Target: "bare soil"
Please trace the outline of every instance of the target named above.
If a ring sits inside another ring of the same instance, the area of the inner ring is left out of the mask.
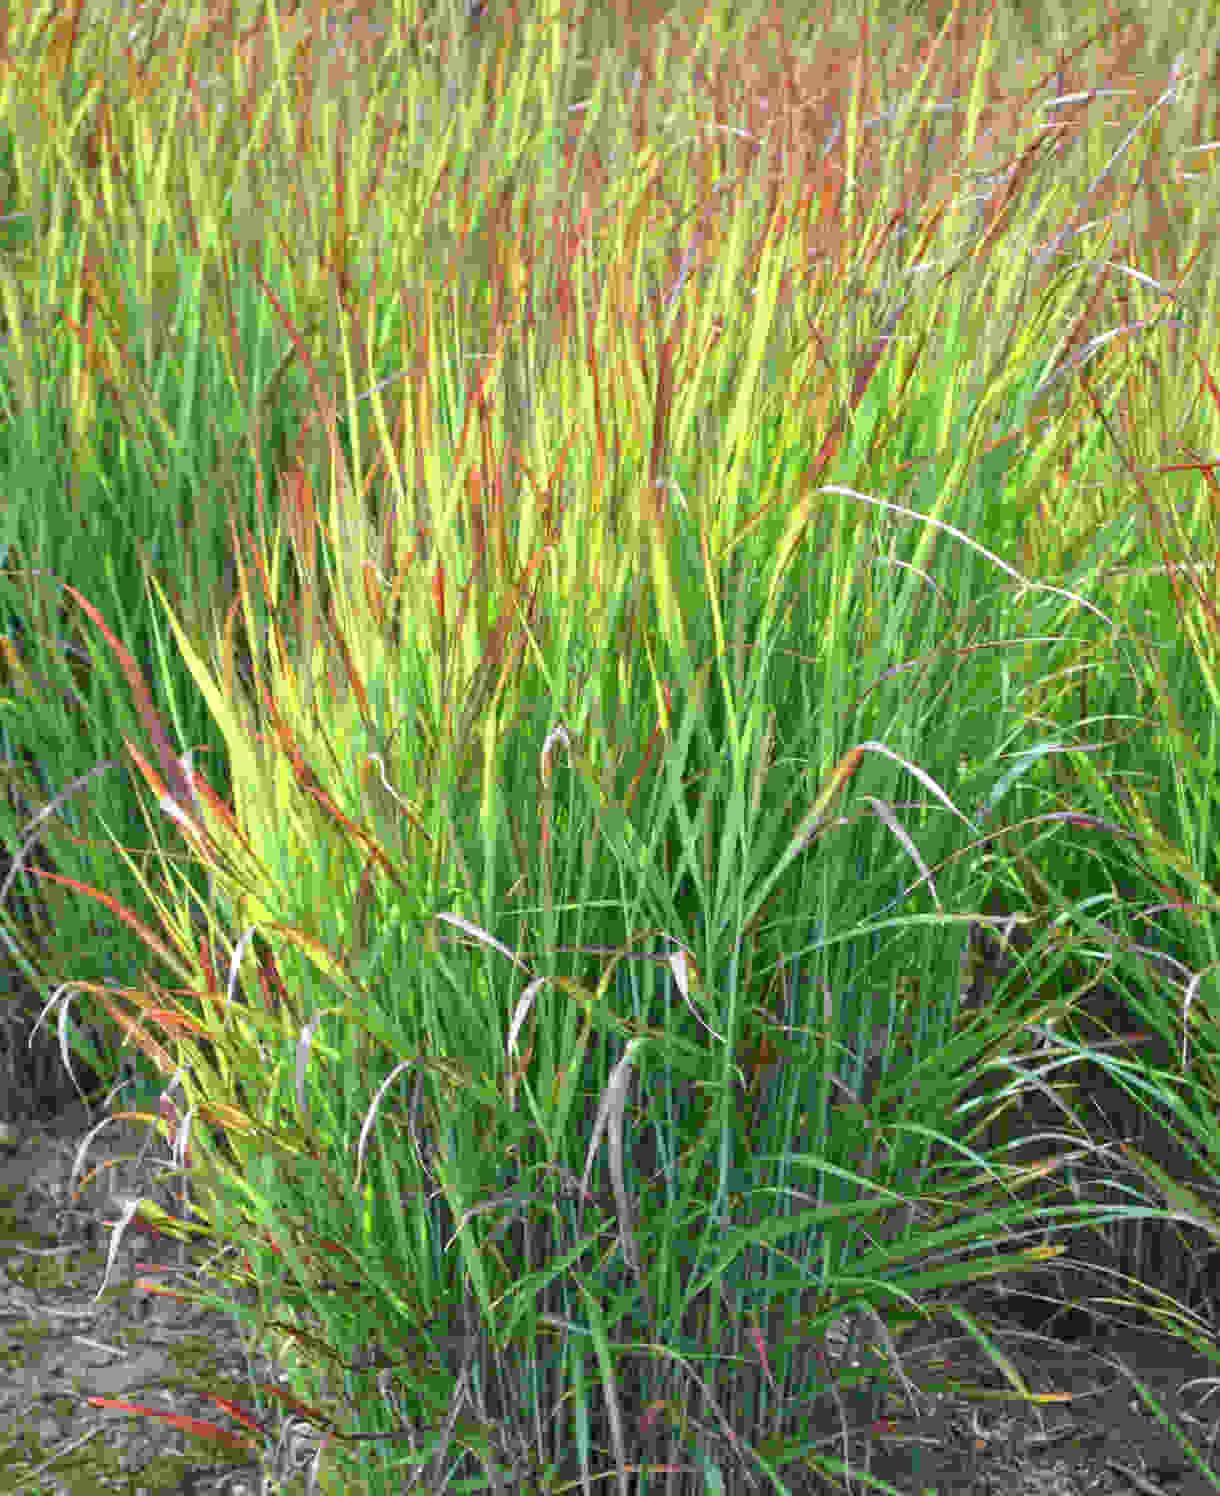
[[[236,1317],[185,1304],[156,1290],[196,1282],[209,1253],[130,1223],[107,1278],[107,1258],[120,1198],[127,1192],[149,1195],[167,1210],[172,1202],[167,1188],[158,1186],[147,1163],[134,1170],[145,1128],[117,1123],[91,1147],[86,1169],[114,1162],[75,1198],[68,1189],[78,1145],[90,1122],[84,1108],[76,1105],[51,1124],[17,1124],[18,1142],[0,1155],[0,1490],[43,1496],[75,1496],[106,1491],[245,1495],[261,1491],[267,1440],[236,1452],[207,1443],[146,1416],[89,1406],[90,1395],[121,1399],[191,1416],[241,1433],[241,1425],[212,1400],[213,1392],[255,1412],[260,1406],[251,1384],[287,1381],[264,1351],[248,1355]],[[263,1395],[263,1417],[274,1419]]]
[[[1034,1398],[1025,1401],[971,1340],[942,1326],[940,1332],[925,1331],[925,1345],[904,1357],[916,1396],[888,1395],[870,1426],[873,1437],[854,1441],[853,1464],[911,1496],[1128,1496],[1172,1492],[1176,1496],[1198,1496],[1217,1490],[1203,1470],[1220,1471],[1220,1459],[1212,1448],[1220,1425],[1220,1366],[1163,1335],[1130,1329],[1114,1330],[1099,1340],[1070,1344],[1007,1326],[998,1332],[997,1344]],[[1204,1469],[1195,1468],[1173,1435],[1136,1392],[1133,1375],[1148,1389],[1204,1456]]]

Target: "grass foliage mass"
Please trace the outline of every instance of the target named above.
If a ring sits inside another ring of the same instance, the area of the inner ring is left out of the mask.
[[[295,1406],[262,1404],[200,1433],[268,1453],[290,1413],[318,1431],[308,1476],[316,1490],[777,1490],[859,1479],[849,1436],[877,1386],[905,1386],[905,1347],[939,1314],[996,1356],[976,1287],[1061,1256],[1069,1230],[1182,1229],[1197,1252],[1220,1240],[1206,1185],[1220,1156],[1216,1030],[1217,508],[1217,23],[1213,6],[635,6],[230,1],[226,5],[27,1],[0,20],[0,513],[6,1062],[14,1089],[35,1062],[155,1121],[189,1180],[193,1214],[162,1227],[216,1243],[210,1303],[251,1284],[250,1328],[291,1355]],[[1190,1169],[1119,1131],[1094,1105],[1101,1086],[1174,1135]],[[1158,1304],[1172,1333],[1211,1344],[1191,1305]]]

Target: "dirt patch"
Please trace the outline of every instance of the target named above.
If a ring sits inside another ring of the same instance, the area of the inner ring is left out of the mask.
[[[922,1332],[926,1343],[908,1354],[905,1365],[916,1392],[914,1399],[890,1396],[877,1406],[873,1437],[854,1440],[854,1461],[904,1494],[947,1496],[1135,1496],[1138,1492],[1198,1496],[1217,1489],[1142,1400],[1131,1378],[1138,1378],[1203,1454],[1205,1468],[1220,1473],[1220,1459],[1212,1449],[1220,1424],[1220,1364],[1159,1334],[1131,1330],[1113,1331],[1099,1342],[1073,1345],[1006,1328],[999,1331],[995,1340],[1035,1400],[1025,1401],[976,1345],[962,1334]]]
[[[105,1491],[244,1495],[260,1491],[262,1449],[233,1450],[210,1445],[151,1418],[89,1406],[90,1395],[126,1399],[240,1431],[241,1425],[211,1399],[214,1392],[275,1422],[275,1414],[253,1392],[253,1383],[287,1382],[264,1352],[248,1353],[235,1317],[190,1306],[155,1291],[159,1287],[198,1284],[210,1254],[131,1224],[124,1236],[104,1291],[111,1225],[119,1216],[118,1202],[126,1192],[149,1195],[168,1208],[170,1192],[134,1164],[145,1129],[117,1123],[90,1149],[89,1164],[124,1160],[95,1179],[78,1199],[68,1192],[76,1151],[90,1121],[83,1107],[73,1108],[52,1125],[15,1124],[16,1144],[0,1153],[0,1489],[46,1496]]]

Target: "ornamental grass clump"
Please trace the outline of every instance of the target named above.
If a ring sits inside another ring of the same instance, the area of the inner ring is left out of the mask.
[[[1139,572],[1177,573],[1153,520],[1170,474],[1127,462],[1132,423],[1171,386],[1172,335],[1212,317],[1163,264],[1118,277],[1146,240],[1106,213],[1145,134],[1181,145],[1186,77],[1145,83],[1103,171],[1081,60],[1098,38],[1082,34],[998,99],[991,76],[1013,17],[964,28],[955,9],[896,71],[873,66],[880,14],[852,26],[850,74],[757,18],[669,17],[647,40],[626,16],[484,15],[473,37],[456,12],[347,18],[360,67],[325,48],[321,14],[173,18],[120,60],[98,27],[28,20],[5,96],[16,174],[52,252],[43,266],[5,267],[13,419],[32,481],[42,391],[60,390],[68,479],[85,515],[111,452],[170,438],[137,492],[184,480],[156,543],[109,506],[113,553],[89,565],[38,528],[33,506],[9,543],[26,562],[21,724],[84,720],[85,691],[106,696],[113,736],[92,745],[131,771],[111,822],[13,827],[26,848],[38,830],[56,865],[41,870],[108,923],[127,980],[21,949],[64,1051],[115,1063],[119,1036],[136,1050],[189,1194],[163,1229],[217,1246],[212,1288],[198,1297],[225,1308],[288,1356],[293,1386],[201,1433],[281,1457],[307,1423],[310,1482],[325,1490],[589,1488],[613,1475],[619,1491],[852,1479],[866,1454],[933,1386],[916,1354],[938,1316],[971,1333],[1021,1396],[1029,1394],[967,1290],[1063,1254],[1062,1228],[1181,1215],[1183,1198],[1090,1198],[1096,1175],[1128,1168],[1163,1189],[1148,1160],[1094,1135],[1056,1075],[1080,1057],[1075,1009],[1106,972],[1136,969],[1117,927],[1130,904],[1177,878],[1197,895],[1201,867],[1168,842],[1145,791],[1080,808],[1162,750],[1125,723],[1154,706],[1167,720],[1177,690],[1155,671],[1139,608],[1172,612]],[[1037,930],[1038,981],[1008,984],[981,1011],[966,1011],[961,954],[998,886]],[[1020,1160],[988,1130],[1028,1092],[1049,1097],[1059,1119]],[[985,140],[1010,152],[981,203],[961,193]],[[1181,185],[1181,265],[1214,203]],[[820,123],[809,119],[809,71],[837,89]],[[69,619],[80,711],[53,645]],[[1177,1079],[1111,1062],[1161,1100]],[[112,1035],[85,1045],[72,1004]],[[1117,503],[1125,468],[1148,506]],[[1125,699],[1136,669],[1165,690]]]

